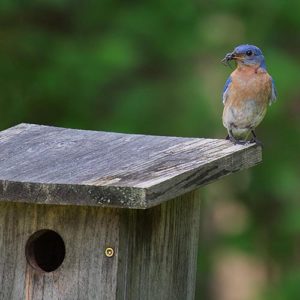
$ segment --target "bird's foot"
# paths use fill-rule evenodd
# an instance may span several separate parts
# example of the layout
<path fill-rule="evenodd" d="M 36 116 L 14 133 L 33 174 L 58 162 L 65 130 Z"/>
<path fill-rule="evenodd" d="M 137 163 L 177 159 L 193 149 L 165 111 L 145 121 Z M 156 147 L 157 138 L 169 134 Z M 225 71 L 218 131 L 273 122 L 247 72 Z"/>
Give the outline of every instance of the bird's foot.
<path fill-rule="evenodd" d="M 249 141 L 245 140 L 236 140 L 236 139 L 232 142 L 236 145 L 245 145 L 249 144 Z"/>
<path fill-rule="evenodd" d="M 232 136 L 228 135 L 228 137 L 226 137 L 226 140 L 230 140 L 234 145 L 245 145 L 249 143 L 249 141 L 245 140 L 240 140 L 236 139 Z"/>

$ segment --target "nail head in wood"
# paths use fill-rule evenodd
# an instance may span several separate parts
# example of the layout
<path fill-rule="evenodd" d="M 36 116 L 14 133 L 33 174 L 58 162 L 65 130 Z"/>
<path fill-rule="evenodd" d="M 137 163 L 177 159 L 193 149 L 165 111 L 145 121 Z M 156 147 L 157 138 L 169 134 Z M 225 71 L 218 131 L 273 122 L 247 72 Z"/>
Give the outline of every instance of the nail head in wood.
<path fill-rule="evenodd" d="M 108 257 L 113 257 L 114 255 L 114 249 L 110 247 L 109 247 L 105 249 L 105 255 Z"/>

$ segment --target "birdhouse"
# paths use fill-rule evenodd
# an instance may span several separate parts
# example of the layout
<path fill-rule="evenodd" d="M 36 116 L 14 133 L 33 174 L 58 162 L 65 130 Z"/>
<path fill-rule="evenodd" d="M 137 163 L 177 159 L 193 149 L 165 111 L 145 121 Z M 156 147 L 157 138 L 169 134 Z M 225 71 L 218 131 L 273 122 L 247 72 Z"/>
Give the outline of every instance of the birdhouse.
<path fill-rule="evenodd" d="M 261 148 L 253 144 L 244 146 L 234 145 L 229 141 L 213 139 L 152 136 L 78 130 L 27 124 L 21 124 L 0 132 L 0 299 L 126 299 L 130 300 L 161 299 L 194 299 L 200 211 L 199 187 L 229 174 L 254 165 L 261 161 Z"/>

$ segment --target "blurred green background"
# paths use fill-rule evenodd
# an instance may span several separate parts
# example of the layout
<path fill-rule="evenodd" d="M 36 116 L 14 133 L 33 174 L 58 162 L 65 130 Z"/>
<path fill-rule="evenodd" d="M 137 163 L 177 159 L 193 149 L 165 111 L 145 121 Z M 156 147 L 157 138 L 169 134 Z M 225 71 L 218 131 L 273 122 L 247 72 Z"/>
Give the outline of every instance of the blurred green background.
<path fill-rule="evenodd" d="M 136 1 L 76 1 L 62 0 L 20 1 L 2 0 L 0 6 L 0 128 L 4 129 L 21 122 L 27 122 L 77 128 L 149 134 L 223 138 L 227 135 L 221 121 L 222 108 L 221 95 L 224 83 L 231 70 L 220 64 L 221 58 L 238 44 L 247 43 L 254 44 L 263 49 L 269 71 L 275 80 L 278 91 L 278 101 L 271 106 L 265 119 L 256 132 L 264 143 L 263 164 L 251 169 L 229 177 L 202 189 L 203 197 L 202 235 L 199 250 L 199 273 L 197 285 L 197 299 L 216 300 L 289 299 L 300 299 L 300 173 L 299 169 L 300 153 L 300 2 L 279 0 L 273 1 L 244 1 L 230 0 L 216 1 L 156 0 L 140 2 Z"/>

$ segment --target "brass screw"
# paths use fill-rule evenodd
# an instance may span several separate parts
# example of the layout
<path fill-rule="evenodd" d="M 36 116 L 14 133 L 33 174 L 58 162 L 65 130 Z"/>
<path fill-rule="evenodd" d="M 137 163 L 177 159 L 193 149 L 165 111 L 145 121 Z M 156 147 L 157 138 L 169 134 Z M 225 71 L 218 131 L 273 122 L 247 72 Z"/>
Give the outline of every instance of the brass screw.
<path fill-rule="evenodd" d="M 109 247 L 105 249 L 105 255 L 108 257 L 112 257 L 114 254 L 114 249 L 110 247 Z"/>

